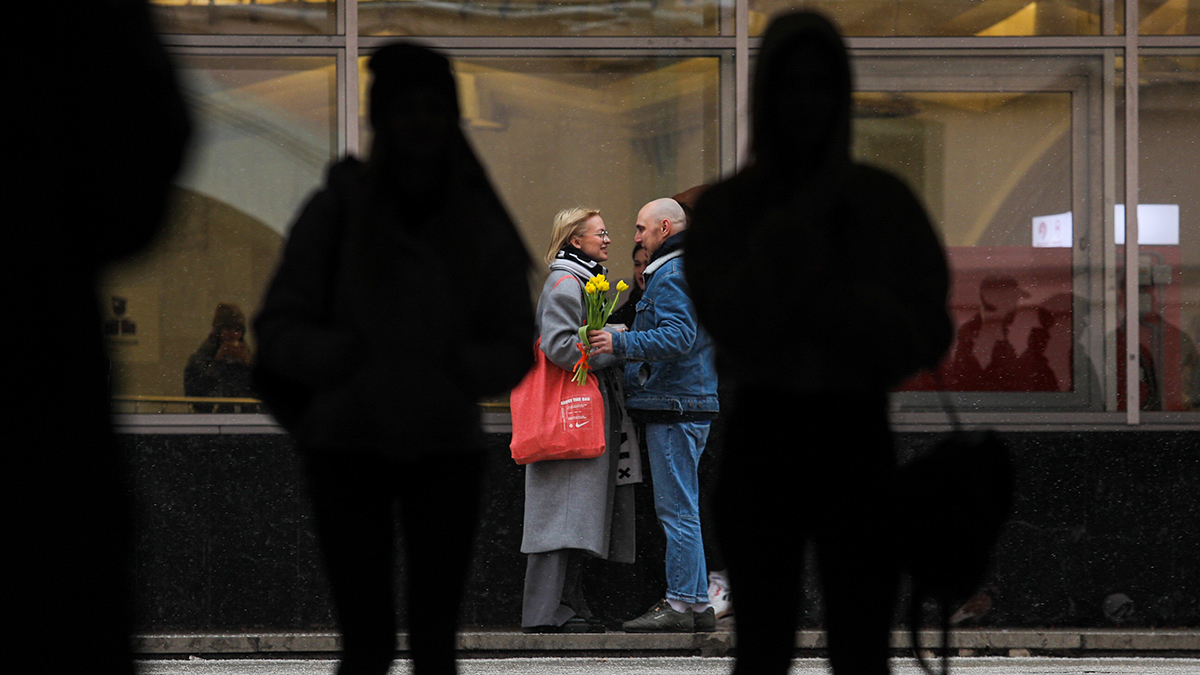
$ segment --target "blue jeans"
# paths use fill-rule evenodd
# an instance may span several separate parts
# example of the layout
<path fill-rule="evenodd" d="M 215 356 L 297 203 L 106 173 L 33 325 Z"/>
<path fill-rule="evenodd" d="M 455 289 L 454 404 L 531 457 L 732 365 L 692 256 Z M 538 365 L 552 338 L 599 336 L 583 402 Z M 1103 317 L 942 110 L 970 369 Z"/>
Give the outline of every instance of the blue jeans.
<path fill-rule="evenodd" d="M 698 464 L 709 434 L 710 421 L 663 424 L 646 423 L 646 438 L 653 485 L 653 492 L 656 514 L 666 533 L 666 598 L 692 603 L 708 602 L 707 590 L 708 584 L 699 512 L 699 493 Z"/>

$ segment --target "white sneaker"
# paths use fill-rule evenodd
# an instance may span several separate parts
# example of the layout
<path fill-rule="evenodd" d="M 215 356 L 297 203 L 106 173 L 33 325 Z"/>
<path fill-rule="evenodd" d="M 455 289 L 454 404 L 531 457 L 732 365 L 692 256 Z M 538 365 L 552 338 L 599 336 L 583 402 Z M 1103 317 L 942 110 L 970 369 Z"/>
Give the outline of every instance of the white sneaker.
<path fill-rule="evenodd" d="M 733 610 L 728 579 L 723 571 L 717 571 L 708 573 L 709 585 L 707 593 L 712 607 L 718 620 L 726 616 L 732 616 Z"/>

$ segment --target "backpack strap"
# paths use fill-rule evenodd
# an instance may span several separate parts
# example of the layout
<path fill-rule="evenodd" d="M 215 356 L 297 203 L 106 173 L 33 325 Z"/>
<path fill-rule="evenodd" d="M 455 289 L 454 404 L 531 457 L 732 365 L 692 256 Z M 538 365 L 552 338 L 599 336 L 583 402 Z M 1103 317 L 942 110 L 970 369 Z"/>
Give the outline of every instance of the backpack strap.
<path fill-rule="evenodd" d="M 942 664 L 941 673 L 935 672 L 922 653 L 918 629 L 921 621 L 920 610 L 922 593 L 914 586 L 910 599 L 909 616 L 909 629 L 911 648 L 921 670 L 928 675 L 949 675 L 949 636 L 950 632 L 949 623 L 950 612 L 948 606 L 939 601 L 939 611 L 941 635 L 940 658 Z"/>

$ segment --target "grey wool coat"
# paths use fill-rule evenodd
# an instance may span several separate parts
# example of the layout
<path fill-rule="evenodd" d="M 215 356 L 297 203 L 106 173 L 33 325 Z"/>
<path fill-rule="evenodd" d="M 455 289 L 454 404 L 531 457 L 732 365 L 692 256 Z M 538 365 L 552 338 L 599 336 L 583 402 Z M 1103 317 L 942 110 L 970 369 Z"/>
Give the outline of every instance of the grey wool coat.
<path fill-rule="evenodd" d="M 617 465 L 620 442 L 620 421 L 624 411 L 620 387 L 620 361 L 611 355 L 593 356 L 590 363 L 599 380 L 604 400 L 607 429 L 607 446 L 604 454 L 594 459 L 541 461 L 527 465 L 522 553 L 538 553 L 566 549 L 581 549 L 597 557 L 617 562 L 632 563 L 635 555 L 633 485 L 616 486 Z M 582 286 L 593 273 L 577 261 L 560 257 L 550 265 L 551 273 L 545 284 L 537 306 L 536 318 L 541 338 L 541 348 L 551 362 L 570 372 L 579 356 L 577 331 L 586 319 Z"/>

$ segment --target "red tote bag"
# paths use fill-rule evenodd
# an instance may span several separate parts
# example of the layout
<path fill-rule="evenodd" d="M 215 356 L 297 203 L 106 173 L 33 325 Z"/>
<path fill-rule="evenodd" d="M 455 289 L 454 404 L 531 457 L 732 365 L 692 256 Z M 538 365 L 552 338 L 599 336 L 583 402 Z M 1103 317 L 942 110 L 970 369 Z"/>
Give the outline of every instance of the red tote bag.
<path fill-rule="evenodd" d="M 514 461 L 520 465 L 546 460 L 569 459 L 589 459 L 601 456 L 605 449 L 605 429 L 604 404 L 595 374 L 589 372 L 585 385 L 575 384 L 571 373 L 552 363 L 541 350 L 540 338 L 535 346 L 535 365 L 511 393 L 510 400 L 513 433 L 510 448 Z"/>

